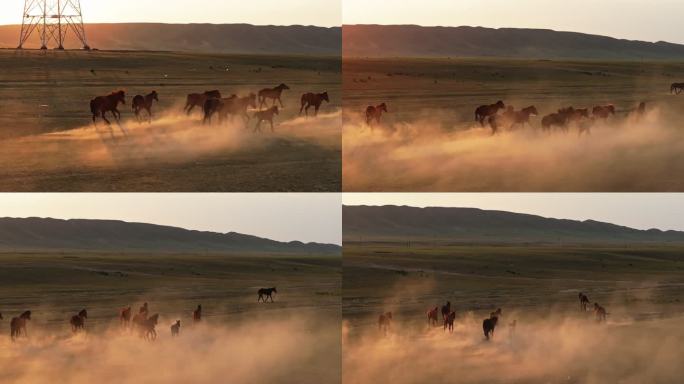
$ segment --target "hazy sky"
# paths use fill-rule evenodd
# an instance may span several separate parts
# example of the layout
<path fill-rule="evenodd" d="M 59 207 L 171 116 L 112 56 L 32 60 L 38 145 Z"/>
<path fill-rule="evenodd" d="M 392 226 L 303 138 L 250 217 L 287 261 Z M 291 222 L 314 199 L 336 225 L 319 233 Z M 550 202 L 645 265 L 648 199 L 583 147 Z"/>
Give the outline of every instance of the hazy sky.
<path fill-rule="evenodd" d="M 341 0 L 259 0 L 255 1 L 241 0 L 203 0 L 199 1 L 185 0 L 80 0 L 85 22 L 154 22 L 177 23 L 246 23 L 262 25 L 290 25 L 294 24 L 328 26 L 341 26 Z M 21 24 L 24 0 L 0 0 L 0 24 Z"/>
<path fill-rule="evenodd" d="M 684 194 L 610 194 L 606 193 L 586 194 L 532 194 L 502 193 L 498 194 L 480 193 L 433 194 L 427 193 L 388 193 L 360 194 L 345 194 L 342 201 L 347 205 L 406 205 L 420 207 L 430 206 L 453 207 L 471 207 L 492 210 L 501 210 L 539 215 L 547 217 L 582 220 L 592 219 L 640 229 L 658 228 L 665 230 L 671 229 L 684 231 Z"/>
<path fill-rule="evenodd" d="M 544 28 L 597 34 L 629 39 L 652 41 L 662 40 L 684 44 L 684 1 L 680 0 L 524 0 L 403 0 L 399 1 L 373 0 L 344 0 L 343 24 L 415 24 L 429 26 L 458 26 L 463 25 L 493 27 L 513 27 Z"/>
<path fill-rule="evenodd" d="M 284 241 L 297 240 L 341 244 L 341 195 L 332 193 L 320 194 L 302 194 L 290 193 L 272 194 L 250 193 L 204 194 L 200 193 L 180 194 L 167 193 L 161 194 L 140 193 L 136 194 L 117 193 L 113 194 L 49 194 L 28 193 L 24 194 L 0 194 L 0 217 L 36 217 L 106 219 L 113 219 L 176 226 L 191 229 L 224 232 L 234 231 Z"/>

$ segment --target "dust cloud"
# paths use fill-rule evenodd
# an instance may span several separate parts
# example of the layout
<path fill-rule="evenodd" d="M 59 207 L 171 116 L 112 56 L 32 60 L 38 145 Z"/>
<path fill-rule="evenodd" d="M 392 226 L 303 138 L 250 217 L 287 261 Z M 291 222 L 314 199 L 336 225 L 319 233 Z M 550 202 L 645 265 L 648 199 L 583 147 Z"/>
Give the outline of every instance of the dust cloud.
<path fill-rule="evenodd" d="M 114 323 L 103 332 L 71 334 L 67 329 L 59 335 L 28 326 L 29 338 L 11 342 L 8 335 L 0 337 L 0 382 L 37 384 L 48 383 L 159 383 L 332 383 L 340 382 L 340 333 L 339 322 L 305 316 L 255 316 L 253 321 L 242 321 L 232 325 L 218 325 L 205 320 L 201 325 L 182 323 L 180 337 L 171 337 L 169 327 L 177 317 L 161 318 L 157 330 L 159 336 L 155 342 L 144 341 L 134 332 L 126 331 Z M 5 319 L 3 326 L 9 328 Z"/>
<path fill-rule="evenodd" d="M 474 122 L 464 126 L 444 126 L 444 122 L 452 118 L 443 111 L 420 117 L 410 122 L 389 122 L 370 130 L 360 114 L 345 113 L 343 127 L 343 170 L 344 190 L 349 191 L 562 191 L 669 191 L 684 190 L 680 176 L 684 171 L 684 136 L 676 111 L 652 108 L 640 119 L 620 113 L 604 123 L 595 123 L 591 129 L 591 135 L 578 135 L 579 129 L 573 126 L 566 135 L 560 132 L 544 133 L 539 129 L 541 116 L 531 118 L 534 128 L 517 129 L 492 136 L 490 128 L 481 128 Z"/>

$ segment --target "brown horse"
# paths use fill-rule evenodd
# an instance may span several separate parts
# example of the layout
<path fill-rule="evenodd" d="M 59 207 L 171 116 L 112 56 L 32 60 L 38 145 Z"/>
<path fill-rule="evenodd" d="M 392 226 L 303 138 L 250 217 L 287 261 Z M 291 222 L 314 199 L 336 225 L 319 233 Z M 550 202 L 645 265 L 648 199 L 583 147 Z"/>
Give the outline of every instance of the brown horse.
<path fill-rule="evenodd" d="M 20 316 L 12 318 L 10 322 L 11 338 L 12 341 L 21 336 L 22 330 L 25 337 L 28 337 L 27 330 L 27 321 L 31 320 L 31 311 L 24 311 Z"/>
<path fill-rule="evenodd" d="M 438 322 L 438 319 L 439 307 L 436 307 L 432 309 L 427 311 L 427 315 L 428 325 L 436 326 Z"/>
<path fill-rule="evenodd" d="M 142 306 L 139 308 L 139 312 L 137 313 L 142 314 L 146 319 L 149 313 L 148 303 L 146 302 L 144 302 Z"/>
<path fill-rule="evenodd" d="M 248 108 L 257 109 L 256 100 L 256 96 L 254 93 L 250 93 L 249 95 L 242 97 L 233 98 L 225 103 L 220 113 L 220 121 L 224 121 L 228 116 L 233 120 L 235 116 L 241 116 L 244 120 L 245 128 L 249 122 L 250 118 L 249 114 L 247 112 Z"/>
<path fill-rule="evenodd" d="M 301 96 L 301 106 L 299 114 L 300 116 L 304 110 L 307 117 L 309 108 L 313 106 L 315 109 L 314 116 L 317 116 L 319 110 L 321 106 L 323 101 L 330 103 L 329 102 L 329 97 L 327 91 L 322 93 L 307 93 Z"/>
<path fill-rule="evenodd" d="M 381 314 L 378 319 L 378 330 L 381 331 L 385 336 L 389 330 L 391 326 L 392 316 L 392 312 L 387 312 L 382 314 Z"/>
<path fill-rule="evenodd" d="M 441 307 L 441 314 L 443 319 L 451 313 L 451 305 L 450 301 L 447 301 L 445 305 Z"/>
<path fill-rule="evenodd" d="M 129 327 L 131 319 L 132 309 L 129 305 L 129 307 L 125 307 L 120 309 L 119 314 L 120 323 L 124 328 Z"/>
<path fill-rule="evenodd" d="M 545 131 L 550 131 L 554 126 L 559 128 L 564 131 L 567 131 L 567 126 L 569 119 L 569 109 L 561 109 L 556 113 L 549 114 L 543 117 L 541 122 L 542 130 Z"/>
<path fill-rule="evenodd" d="M 200 322 L 202 317 L 202 306 L 200 305 L 198 305 L 196 309 L 193 312 L 193 321 L 196 323 Z"/>
<path fill-rule="evenodd" d="M 214 98 L 219 99 L 221 98 L 221 94 L 219 90 L 213 90 L 207 91 L 201 94 L 196 93 L 188 94 L 186 100 L 186 104 L 183 111 L 186 111 L 186 114 L 189 115 L 195 107 L 203 107 L 207 99 Z"/>
<path fill-rule="evenodd" d="M 134 317 L 133 321 L 138 327 L 139 333 L 141 337 L 148 341 L 154 341 L 157 336 L 156 329 L 155 329 L 158 322 L 159 314 L 154 314 L 148 318 L 139 313 Z"/>
<path fill-rule="evenodd" d="M 234 94 L 227 98 L 208 98 L 204 101 L 203 108 L 204 115 L 203 120 L 203 124 L 211 123 L 211 120 L 214 114 L 219 114 L 219 118 L 221 121 L 221 113 L 225 108 L 228 102 L 229 103 L 238 97 Z"/>
<path fill-rule="evenodd" d="M 587 307 L 590 302 L 588 298 L 588 296 L 581 292 L 578 295 L 579 300 L 580 304 L 580 309 L 582 312 L 586 312 L 587 311 Z"/>
<path fill-rule="evenodd" d="M 505 104 L 500 100 L 494 104 L 488 105 L 482 105 L 477 108 L 475 112 L 475 120 L 479 122 L 483 128 L 485 119 L 498 113 L 498 111 L 505 108 Z"/>
<path fill-rule="evenodd" d="M 172 324 L 170 328 L 171 330 L 171 336 L 174 337 L 179 336 L 181 324 L 181 322 L 182 321 L 178 320 L 173 324 Z"/>
<path fill-rule="evenodd" d="M 494 336 L 494 331 L 498 322 L 498 316 L 494 316 L 492 312 L 492 314 L 488 319 L 483 320 L 483 330 L 485 338 L 488 340 Z"/>
<path fill-rule="evenodd" d="M 451 334 L 453 331 L 454 321 L 456 316 L 456 312 L 450 312 L 444 319 L 444 332 L 448 329 Z"/>
<path fill-rule="evenodd" d="M 507 124 L 509 130 L 513 129 L 517 124 L 524 128 L 526 124 L 531 125 L 530 120 L 530 116 L 537 116 L 538 112 L 535 106 L 530 106 L 518 111 L 512 110 L 514 109 L 510 106 L 503 114 L 496 114 L 489 117 L 488 121 L 492 130 L 492 135 L 496 134 L 502 125 Z"/>
<path fill-rule="evenodd" d="M 366 124 L 372 127 L 372 121 L 375 120 L 377 124 L 380 124 L 382 115 L 384 113 L 388 113 L 386 102 L 376 106 L 368 106 L 365 113 L 366 115 Z"/>
<path fill-rule="evenodd" d="M 606 322 L 607 317 L 607 313 L 604 307 L 600 306 L 598 303 L 594 303 L 594 311 L 597 323 L 601 323 Z"/>
<path fill-rule="evenodd" d="M 136 95 L 133 99 L 132 104 L 132 108 L 137 119 L 140 124 L 141 120 L 141 116 L 140 115 L 142 110 L 146 111 L 148 115 L 148 122 L 152 123 L 151 122 L 152 116 L 152 112 L 151 110 L 153 102 L 155 101 L 159 102 L 158 95 L 155 89 L 151 93 L 144 96 L 140 95 Z"/>
<path fill-rule="evenodd" d="M 670 88 L 671 94 L 675 94 L 678 95 L 683 92 L 684 92 L 684 83 L 675 83 L 671 84 L 671 90 Z"/>
<path fill-rule="evenodd" d="M 277 293 L 277 291 L 276 287 L 271 287 L 273 288 L 262 288 L 258 290 L 258 298 L 257 302 L 263 300 L 263 302 L 267 302 L 268 299 L 270 299 L 272 303 L 273 301 L 272 293 Z"/>
<path fill-rule="evenodd" d="M 72 332 L 76 333 L 80 330 L 85 330 L 85 322 L 87 318 L 87 313 L 86 309 L 82 309 L 77 315 L 72 316 L 70 320 L 70 324 L 72 329 Z"/>
<path fill-rule="evenodd" d="M 262 122 L 267 121 L 270 123 L 272 133 L 274 130 L 274 121 L 273 123 L 274 116 L 279 114 L 279 110 L 277 106 L 273 106 L 267 110 L 259 111 L 255 112 L 255 117 L 257 121 L 253 132 L 261 131 L 260 127 Z"/>
<path fill-rule="evenodd" d="M 594 118 L 601 119 L 608 119 L 611 115 L 615 115 L 615 109 L 614 105 L 610 104 L 609 105 L 601 106 L 597 106 L 592 109 L 592 115 Z"/>
<path fill-rule="evenodd" d="M 112 123 L 108 120 L 105 115 L 109 111 L 119 123 L 121 115 L 117 108 L 119 103 L 125 105 L 125 91 L 121 90 L 105 96 L 98 96 L 90 101 L 90 109 L 92 113 L 92 119 L 94 124 L 96 124 L 96 119 L 99 115 L 109 126 Z"/>
<path fill-rule="evenodd" d="M 278 101 L 280 104 L 281 108 L 284 108 L 281 98 L 283 90 L 288 90 L 291 88 L 282 83 L 274 88 L 267 88 L 263 89 L 258 92 L 259 104 L 259 108 L 267 106 L 267 99 L 273 99 L 273 106 L 275 106 Z"/>

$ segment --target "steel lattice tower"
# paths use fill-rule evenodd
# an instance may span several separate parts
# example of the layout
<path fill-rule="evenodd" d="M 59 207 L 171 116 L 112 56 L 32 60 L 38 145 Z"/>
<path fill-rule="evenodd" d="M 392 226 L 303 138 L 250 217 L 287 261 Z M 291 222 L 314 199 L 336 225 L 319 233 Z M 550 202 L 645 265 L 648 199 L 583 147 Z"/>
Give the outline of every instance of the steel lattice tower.
<path fill-rule="evenodd" d="M 24 45 L 31 35 L 35 32 L 39 34 L 41 42 L 41 49 L 48 49 L 49 43 L 55 43 L 57 49 L 63 50 L 66 37 L 68 31 L 72 31 L 76 38 L 81 42 L 83 49 L 89 50 L 90 48 L 87 42 L 81 9 L 80 0 L 25 0 L 23 16 L 18 49 L 22 49 Z"/>

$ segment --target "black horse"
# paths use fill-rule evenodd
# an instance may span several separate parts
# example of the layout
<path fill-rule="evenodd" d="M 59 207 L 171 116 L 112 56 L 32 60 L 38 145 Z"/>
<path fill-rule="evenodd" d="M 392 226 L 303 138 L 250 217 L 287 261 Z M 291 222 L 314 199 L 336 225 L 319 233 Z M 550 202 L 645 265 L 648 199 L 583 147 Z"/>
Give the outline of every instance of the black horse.
<path fill-rule="evenodd" d="M 257 302 L 261 301 L 266 302 L 270 299 L 272 303 L 273 301 L 272 293 L 277 293 L 277 291 L 276 287 L 271 287 L 273 288 L 262 288 L 258 290 L 258 298 Z"/>

